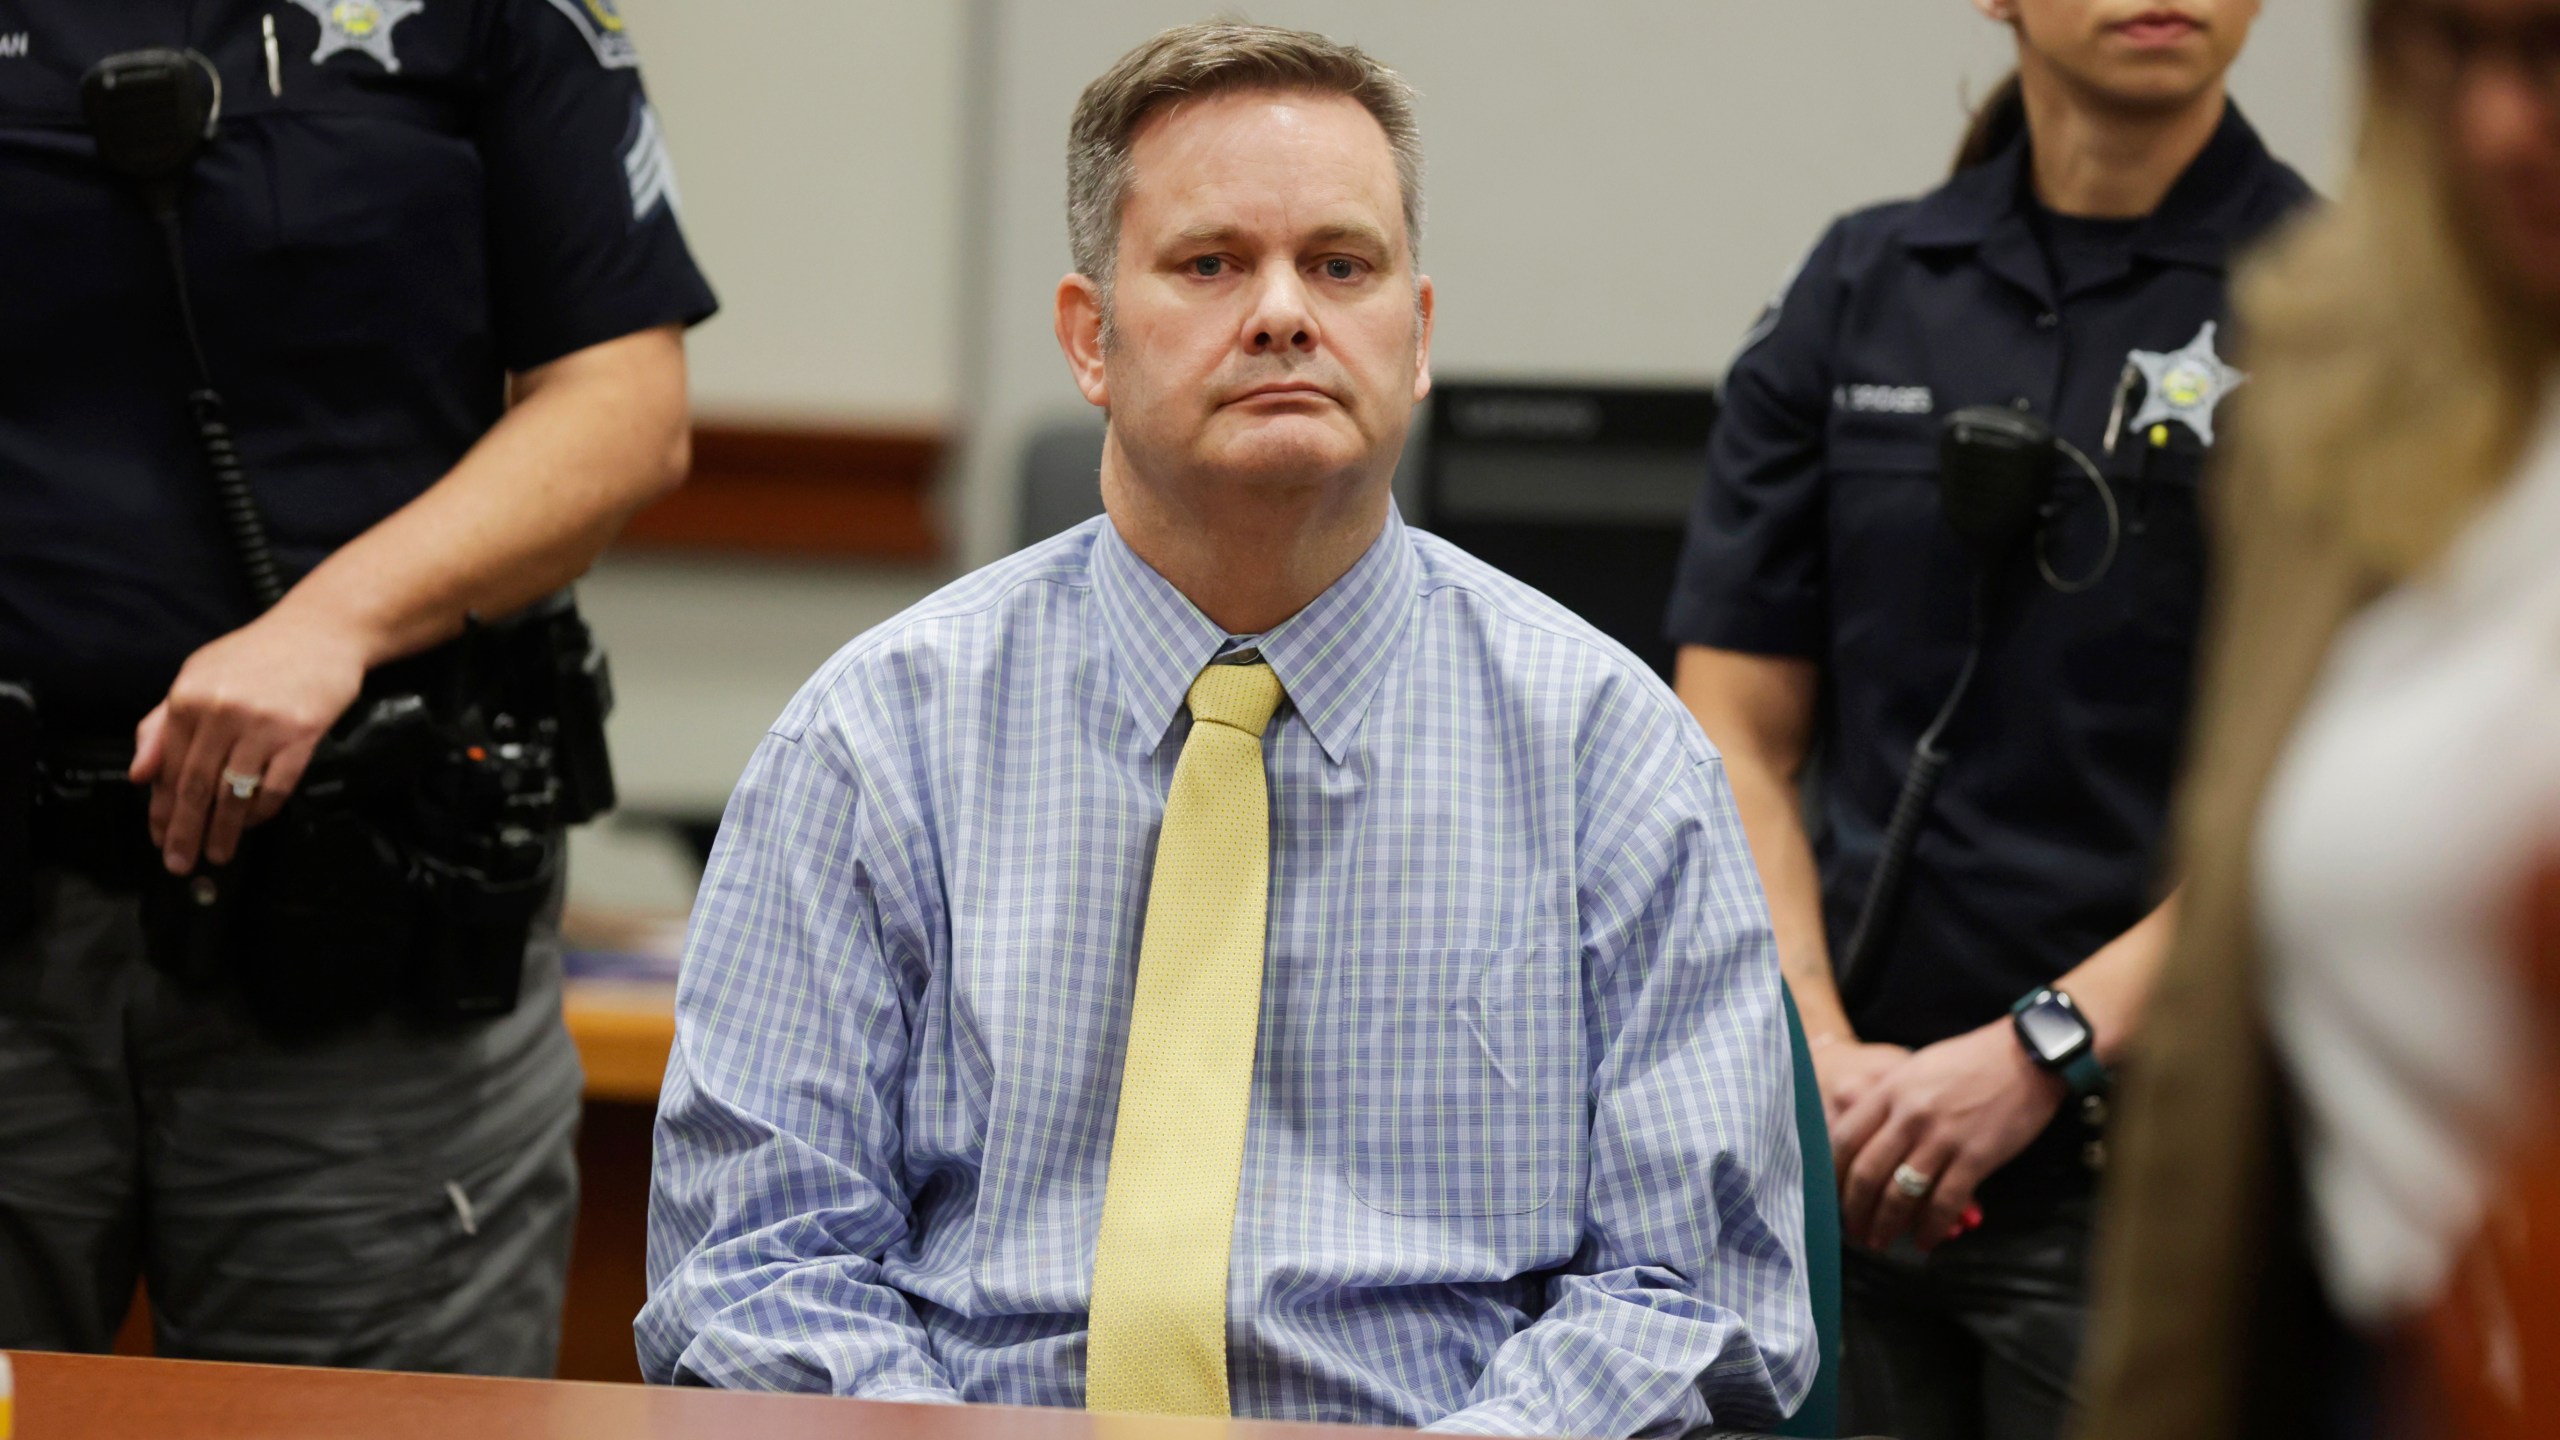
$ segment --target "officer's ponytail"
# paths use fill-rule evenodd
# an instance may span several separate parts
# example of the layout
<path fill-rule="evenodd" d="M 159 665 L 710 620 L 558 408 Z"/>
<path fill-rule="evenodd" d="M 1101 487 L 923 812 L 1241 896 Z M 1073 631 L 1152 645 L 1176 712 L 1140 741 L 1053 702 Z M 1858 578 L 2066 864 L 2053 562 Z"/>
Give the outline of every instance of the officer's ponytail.
<path fill-rule="evenodd" d="M 2026 129 L 2027 118 L 2018 71 L 2013 70 L 1993 88 L 1973 114 L 1954 159 L 1952 171 L 1959 172 L 1996 157 Z"/>

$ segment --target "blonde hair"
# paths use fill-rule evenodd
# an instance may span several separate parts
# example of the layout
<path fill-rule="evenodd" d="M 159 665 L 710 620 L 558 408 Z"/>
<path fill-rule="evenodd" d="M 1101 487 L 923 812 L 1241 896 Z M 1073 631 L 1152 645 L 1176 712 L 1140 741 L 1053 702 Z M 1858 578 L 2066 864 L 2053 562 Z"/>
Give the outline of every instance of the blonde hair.
<path fill-rule="evenodd" d="M 2354 166 L 2336 204 L 2295 224 L 2237 283 L 2235 308 L 2252 383 L 2235 398 L 2234 479 L 2318 519 L 2383 576 L 2402 579 L 2432 562 L 2507 477 L 2536 415 L 2551 339 L 2470 237 L 2443 153 L 2438 124 L 2398 78 L 2376 42 L 2390 0 L 2369 0 L 2363 114 Z"/>
<path fill-rule="evenodd" d="M 1421 144 L 1414 112 L 1416 93 L 1402 77 L 1355 47 L 1312 32 L 1238 22 L 1216 22 L 1169 28 L 1131 50 L 1082 92 L 1071 123 L 1067 160 L 1067 219 L 1073 266 L 1100 286 L 1108 306 L 1123 208 L 1132 178 L 1130 148 L 1138 128 L 1155 111 L 1184 100 L 1247 90 L 1301 91 L 1345 96 L 1361 104 L 1382 127 L 1395 161 L 1409 252 L 1417 262 L 1423 217 Z"/>

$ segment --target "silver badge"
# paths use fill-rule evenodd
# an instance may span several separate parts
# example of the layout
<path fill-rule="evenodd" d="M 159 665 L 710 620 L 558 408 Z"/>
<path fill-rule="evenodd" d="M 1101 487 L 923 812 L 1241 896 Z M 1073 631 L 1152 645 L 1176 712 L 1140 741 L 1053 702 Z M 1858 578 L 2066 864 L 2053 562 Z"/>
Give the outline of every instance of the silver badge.
<path fill-rule="evenodd" d="M 2213 416 L 2217 403 L 2248 379 L 2245 373 L 2226 364 L 2214 350 L 2215 322 L 2207 321 L 2193 340 L 2180 349 L 2168 352 L 2130 351 L 2128 362 L 2142 374 L 2148 392 L 2130 426 L 2137 433 L 2160 421 L 2176 420 L 2187 425 L 2206 446 L 2214 443 Z"/>
<path fill-rule="evenodd" d="M 310 60 L 316 66 L 340 51 L 353 50 L 371 57 L 388 73 L 397 73 L 401 67 L 393 48 L 392 32 L 400 22 L 424 10 L 424 0 L 292 0 L 295 4 L 318 19 L 321 29 L 320 41 Z"/>

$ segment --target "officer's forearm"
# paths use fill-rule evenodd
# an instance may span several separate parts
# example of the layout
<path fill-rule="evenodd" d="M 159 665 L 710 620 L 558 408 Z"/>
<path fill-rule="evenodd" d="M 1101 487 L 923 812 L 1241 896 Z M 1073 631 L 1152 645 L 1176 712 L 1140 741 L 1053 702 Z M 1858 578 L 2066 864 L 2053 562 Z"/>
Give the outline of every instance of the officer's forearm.
<path fill-rule="evenodd" d="M 1728 775 L 1767 899 L 1782 970 L 1809 1036 L 1854 1038 L 1832 972 L 1822 921 L 1820 882 L 1794 782 L 1755 758 L 1727 754 Z"/>
<path fill-rule="evenodd" d="M 2179 900 L 2175 891 L 2142 920 L 2055 982 L 2054 988 L 2070 995 L 2090 1024 L 2100 1060 L 2115 1065 L 2139 1033 L 2142 1010 L 2174 936 Z"/>
<path fill-rule="evenodd" d="M 666 326 L 589 347 L 518 377 L 511 409 L 439 483 L 331 555 L 288 594 L 276 613 L 354 629 L 373 665 L 418 652 L 459 633 L 468 614 L 505 615 L 582 575 L 633 512 L 680 484 L 690 459 L 682 332 Z"/>
<path fill-rule="evenodd" d="M 1684 645 L 1678 658 L 1674 689 L 1720 751 L 1767 902 L 1782 969 L 1809 1038 L 1855 1038 L 1833 978 L 1824 929 L 1819 874 L 1803 821 L 1797 782 L 1810 741 L 1817 673 L 1805 662 Z"/>

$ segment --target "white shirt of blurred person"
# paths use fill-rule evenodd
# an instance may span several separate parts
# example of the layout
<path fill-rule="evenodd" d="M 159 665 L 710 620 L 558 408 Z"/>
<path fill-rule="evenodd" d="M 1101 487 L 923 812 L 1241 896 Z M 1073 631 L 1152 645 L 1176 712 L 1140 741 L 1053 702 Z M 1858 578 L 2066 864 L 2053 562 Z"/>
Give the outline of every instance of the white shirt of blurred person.
<path fill-rule="evenodd" d="M 2560 5 L 2547 0 L 2412 0 L 2385 10 L 2386 60 L 2432 116 L 2455 197 L 2491 283 L 2523 321 L 2507 338 L 2546 367 L 2539 386 L 2499 385 L 2538 416 L 2502 486 L 2471 516 L 2447 553 L 2359 614 L 2331 645 L 2319 684 L 2269 788 L 2256 849 L 2273 1028 L 2305 1113 L 2305 1156 L 2313 1232 L 2332 1296 L 2350 1317 L 2378 1333 L 2412 1319 L 2442 1293 L 2456 1256 L 2487 1218 L 2502 1163 L 2524 1127 L 2535 1036 L 2514 949 L 2528 878 L 2560 848 L 2560 530 L 2560 389 L 2546 358 L 2560 345 Z M 2438 484 L 2434 470 L 2399 483 Z"/>
<path fill-rule="evenodd" d="M 2183 807 L 2196 896 L 2163 980 L 2160 1041 L 2127 1099 L 2099 1289 L 2107 1298 L 2086 1378 L 2090 1440 L 2177 1440 L 2251 1432 L 2280 1415 L 2322 1434 L 2389 1433 L 2400 1381 L 2441 1387 L 2407 1423 L 2417 1431 L 2493 1437 L 2549 1434 L 2547 1292 L 2479 1290 L 2473 1258 L 2550 1251 L 2543 1218 L 2501 1211 L 2500 1170 L 2552 1122 L 2545 1095 L 2552 1035 L 2538 1031 L 2519 924 L 2560 840 L 2560 391 L 2560 0 L 2369 0 L 2357 157 L 2334 206 L 2274 248 L 2244 281 L 2237 308 L 2250 366 L 2224 491 L 2222 604 Z M 2458 1396 L 2497 1396 L 2498 1420 L 2463 1412 Z M 2298 1191 L 2270 1151 L 2287 1146 L 2302 1162 Z M 2301 1233 L 2318 1283 L 2297 1274 Z"/>

